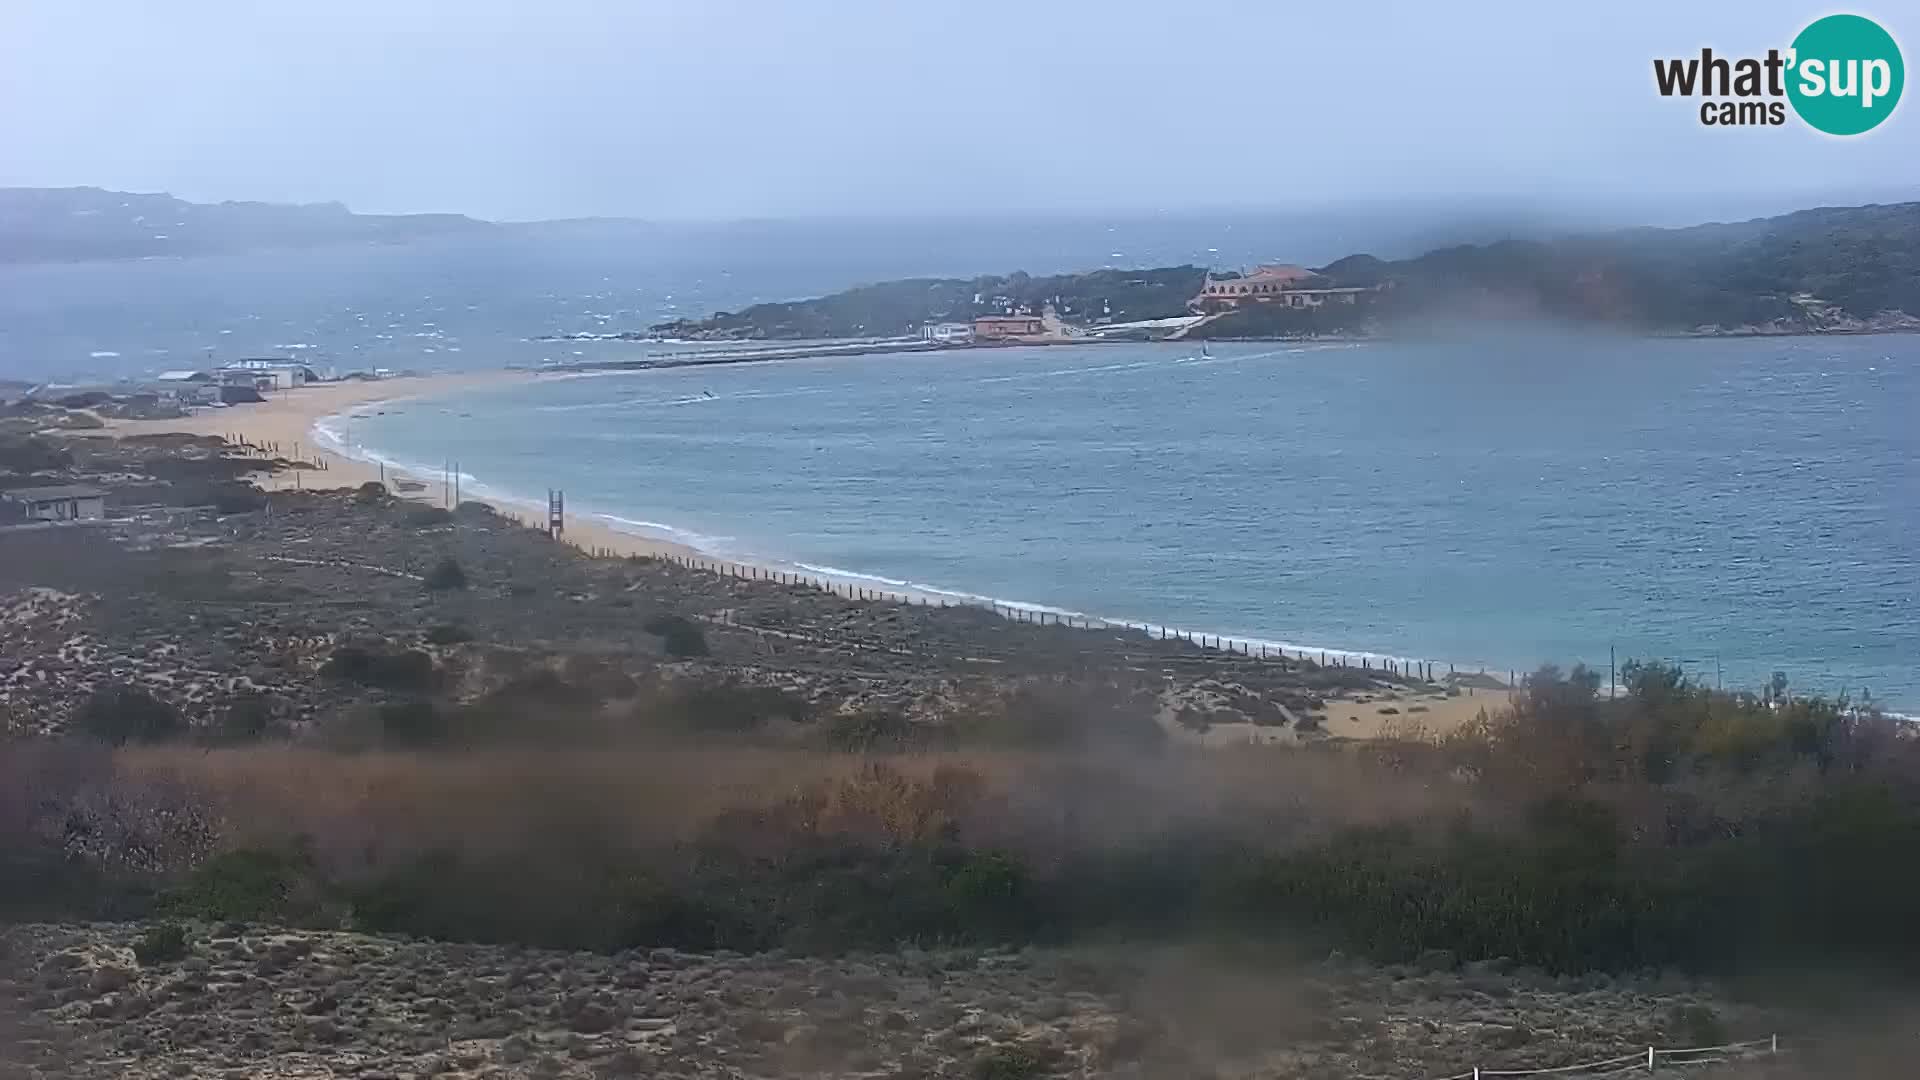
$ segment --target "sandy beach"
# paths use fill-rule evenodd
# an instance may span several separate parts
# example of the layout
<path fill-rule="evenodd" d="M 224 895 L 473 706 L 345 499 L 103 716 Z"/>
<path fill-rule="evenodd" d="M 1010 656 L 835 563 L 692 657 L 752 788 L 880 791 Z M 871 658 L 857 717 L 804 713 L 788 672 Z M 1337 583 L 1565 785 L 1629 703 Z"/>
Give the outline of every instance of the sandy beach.
<path fill-rule="evenodd" d="M 395 494 L 432 505 L 448 505 L 450 497 L 439 474 L 408 475 L 339 452 L 323 444 L 314 431 L 319 421 L 362 405 L 563 377 L 504 370 L 315 385 L 277 393 L 261 403 L 214 409 L 177 419 L 109 422 L 108 431 L 121 435 L 177 433 L 212 435 L 265 448 L 280 458 L 317 463 L 317 469 L 289 470 L 260 480 L 267 489 L 356 487 L 368 481 L 385 481 Z M 1496 710 L 1508 703 L 1505 691 L 1486 689 L 1453 695 L 1382 691 L 1356 700 L 1336 699 L 1328 703 L 1326 729 L 1336 737 L 1376 739 L 1389 728 L 1412 728 L 1427 736 L 1441 736 L 1476 719 L 1483 710 Z M 768 568 L 721 560 L 684 545 L 624 532 L 584 515 L 568 514 L 565 532 L 566 541 L 589 552 L 691 559 L 745 576 Z M 463 493 L 460 498 L 485 502 L 503 515 L 538 529 L 544 525 L 544 508 L 492 499 L 474 499 Z M 1268 741 L 1279 731 L 1236 726 L 1216 732 L 1206 741 L 1231 743 Z M 815 583 L 849 597 L 863 598 L 873 592 L 854 582 L 823 580 Z M 940 603 L 938 596 L 876 593 L 874 598 Z"/>
<path fill-rule="evenodd" d="M 321 420 L 361 405 L 554 378 L 531 372 L 505 370 L 314 385 L 276 393 L 261 403 L 205 410 L 180 419 L 108 422 L 114 434 L 153 434 L 175 432 L 217 436 L 273 449 L 276 456 L 319 464 L 321 469 L 291 470 L 260 481 L 270 490 L 298 485 L 313 488 L 356 487 L 365 482 L 385 480 L 395 494 L 433 505 L 447 505 L 449 495 L 439 474 L 408 475 L 343 454 L 323 445 L 313 429 Z M 564 539 L 582 549 L 617 554 L 708 558 L 689 547 L 620 531 L 584 516 L 569 514 Z M 543 508 L 491 499 L 478 500 L 462 492 L 462 500 L 486 502 L 502 514 L 537 528 L 544 524 Z"/>

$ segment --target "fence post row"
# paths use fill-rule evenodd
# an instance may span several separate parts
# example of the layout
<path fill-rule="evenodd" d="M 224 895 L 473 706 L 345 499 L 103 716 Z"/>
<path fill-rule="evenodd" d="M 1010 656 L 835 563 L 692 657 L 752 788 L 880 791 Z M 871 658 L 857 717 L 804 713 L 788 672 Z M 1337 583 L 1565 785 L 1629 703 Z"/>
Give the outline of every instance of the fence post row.
<path fill-rule="evenodd" d="M 839 595 L 843 588 L 848 599 L 875 600 L 931 607 L 936 601 L 931 598 L 833 582 L 807 575 L 752 566 L 745 566 L 681 555 L 670 555 L 667 560 L 679 566 L 739 578 L 771 581 L 786 585 L 803 585 Z M 1137 629 L 1163 642 L 1170 639 L 1252 658 L 1257 654 L 1252 642 L 1225 638 L 1220 635 L 1201 635 L 1156 624 L 1115 623 L 1099 619 L 1097 628 L 1103 630 L 1118 626 Z M 1013 622 L 1049 626 L 1048 611 L 1033 611 L 989 600 L 984 606 L 994 613 Z M 1419 675 L 1431 683 L 1435 661 L 1401 661 L 1382 657 L 1380 670 L 1384 673 Z M 1052 617 L 1052 624 L 1082 629 L 1096 630 L 1096 619 L 1058 613 Z M 1318 666 L 1350 666 L 1350 656 L 1318 650 Z M 1288 658 L 1284 646 L 1271 646 L 1262 641 L 1257 652 L 1259 659 Z M 613 557 L 612 548 L 588 548 L 596 556 Z M 1362 670 L 1372 670 L 1371 657 L 1361 656 Z M 940 597 L 937 604 L 944 609 L 955 605 L 947 597 Z M 1447 663 L 1448 676 L 1456 674 L 1456 665 Z M 1299 656 L 1304 661 L 1311 655 L 1303 648 Z M 1509 683 L 1514 684 L 1515 673 L 1509 672 Z"/>
<path fill-rule="evenodd" d="M 1476 1064 L 1469 1073 L 1457 1074 L 1444 1080 L 1488 1080 L 1495 1077 L 1528 1077 L 1570 1074 L 1603 1075 L 1589 1070 L 1605 1070 L 1604 1075 L 1640 1071 L 1643 1066 L 1648 1073 L 1657 1072 L 1660 1055 L 1665 1054 L 1671 1059 L 1681 1055 L 1717 1054 L 1731 1052 L 1727 1057 L 1700 1058 L 1669 1061 L 1675 1066 L 1724 1062 L 1736 1054 L 1747 1056 L 1763 1051 L 1770 1056 L 1780 1053 L 1777 1032 L 1766 1038 L 1715 1046 L 1679 1048 L 1663 1050 L 1649 1045 L 1643 1059 L 1637 1051 L 1617 1058 L 1553 1067 L 1498 1069 L 1484 1069 Z"/>

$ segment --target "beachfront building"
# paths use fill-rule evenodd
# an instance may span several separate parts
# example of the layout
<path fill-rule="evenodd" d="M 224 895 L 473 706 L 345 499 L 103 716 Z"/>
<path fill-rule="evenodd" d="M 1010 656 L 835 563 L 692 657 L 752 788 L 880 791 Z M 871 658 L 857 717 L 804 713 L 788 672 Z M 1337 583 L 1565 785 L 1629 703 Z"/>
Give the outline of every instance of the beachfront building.
<path fill-rule="evenodd" d="M 154 394 L 159 401 L 171 402 L 182 406 L 208 404 L 218 400 L 220 395 L 220 385 L 211 372 L 196 370 L 175 370 L 162 372 L 145 388 L 145 392 Z"/>
<path fill-rule="evenodd" d="M 1308 308 L 1324 306 L 1329 303 L 1350 305 L 1357 303 L 1360 295 L 1374 291 L 1363 287 L 1342 287 L 1334 288 L 1288 290 L 1279 299 L 1288 306 L 1296 308 Z"/>
<path fill-rule="evenodd" d="M 292 361 L 267 358 L 257 358 L 236 361 L 222 366 L 218 374 L 222 382 L 249 385 L 262 392 L 297 388 L 319 380 L 312 368 L 305 364 Z"/>
<path fill-rule="evenodd" d="M 974 328 L 972 324 L 960 322 L 926 323 L 921 329 L 921 338 L 941 344 L 958 345 L 971 343 L 974 337 Z"/>
<path fill-rule="evenodd" d="M 1363 287 L 1316 287 L 1315 283 L 1322 280 L 1313 270 L 1294 265 L 1263 265 L 1244 275 L 1217 278 L 1209 274 L 1204 281 L 1201 291 L 1188 302 L 1188 309 L 1197 314 L 1227 310 L 1248 303 L 1270 303 L 1300 309 L 1321 307 L 1329 303 L 1356 304 L 1361 294 L 1374 291 Z"/>
<path fill-rule="evenodd" d="M 1017 339 L 1027 337 L 1036 337 L 1044 334 L 1044 322 L 1039 315 L 986 315 L 975 318 L 972 329 L 974 339 L 986 341 Z"/>
<path fill-rule="evenodd" d="M 3 492 L 0 496 L 15 507 L 19 515 L 33 521 L 54 522 L 97 520 L 104 518 L 104 500 L 106 493 L 100 489 L 76 485 L 21 488 Z"/>

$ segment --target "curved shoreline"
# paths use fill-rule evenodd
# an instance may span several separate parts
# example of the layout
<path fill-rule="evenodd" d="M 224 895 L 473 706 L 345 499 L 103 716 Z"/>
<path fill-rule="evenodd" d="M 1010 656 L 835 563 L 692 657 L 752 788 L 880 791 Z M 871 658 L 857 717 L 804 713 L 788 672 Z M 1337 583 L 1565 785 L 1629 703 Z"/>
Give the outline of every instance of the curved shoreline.
<path fill-rule="evenodd" d="M 1450 670 L 1446 660 L 1365 649 L 1333 647 L 1260 636 L 1174 626 L 1149 619 L 1107 615 L 769 555 L 733 553 L 701 546 L 699 536 L 667 523 L 640 521 L 593 505 L 569 507 L 565 540 L 589 552 L 661 557 L 740 576 L 784 574 L 847 598 L 982 608 L 1011 619 L 1092 628 L 1129 629 L 1170 638 L 1183 637 L 1208 646 L 1250 654 L 1278 654 L 1340 664 L 1378 668 L 1390 664 L 1403 672 L 1431 670 L 1437 681 Z M 354 484 L 381 477 L 381 468 L 424 481 L 425 487 L 407 497 L 444 503 L 446 491 L 434 475 L 438 470 L 381 453 L 380 449 L 349 441 L 330 422 L 345 421 L 383 403 L 449 397 L 495 385 L 515 385 L 536 380 L 640 374 L 635 372 L 501 373 L 505 378 L 455 376 L 389 380 L 364 385 L 389 391 L 332 398 L 323 407 L 298 409 L 309 445 L 324 449 L 334 462 L 349 463 Z M 485 502 L 504 515 L 536 528 L 543 527 L 544 502 L 523 493 L 493 487 L 464 470 L 458 481 L 462 498 Z M 1508 683 L 1496 671 L 1478 663 L 1451 668 L 1462 675 Z M 272 437 L 286 443 L 284 426 Z"/>
<path fill-rule="evenodd" d="M 743 576 L 783 574 L 848 598 L 979 607 L 1019 621 L 1063 621 L 1075 626 L 1126 628 L 1170 636 L 1188 636 L 1239 651 L 1283 651 L 1287 655 L 1377 667 L 1384 659 L 1404 664 L 1431 662 L 1436 679 L 1446 672 L 1445 662 L 1370 650 L 1329 648 L 1265 637 L 1172 628 L 1148 619 L 1114 617 L 778 557 L 715 551 L 670 524 L 641 521 L 597 508 L 576 506 L 568 514 L 566 541 L 590 553 L 663 557 L 696 567 Z M 397 462 L 371 447 L 332 442 L 322 426 L 383 403 L 455 396 L 492 387 L 510 387 L 553 378 L 607 377 L 628 372 L 565 373 L 500 371 L 465 374 L 400 378 L 365 383 L 316 386 L 282 394 L 262 404 L 208 411 L 183 420 L 116 422 L 110 427 L 124 433 L 190 432 L 243 438 L 256 444 L 275 443 L 287 454 L 297 445 L 306 458 L 326 460 L 325 486 L 350 486 L 382 478 L 382 469 L 415 477 L 424 486 L 403 495 L 423 502 L 444 503 L 447 493 L 431 468 Z M 544 502 L 463 476 L 460 481 L 461 497 L 487 503 L 504 515 L 536 529 L 544 526 Z M 1504 673 L 1475 664 L 1455 669 L 1463 674 L 1485 672 L 1493 679 Z M 293 486 L 291 473 L 265 481 L 269 488 Z"/>

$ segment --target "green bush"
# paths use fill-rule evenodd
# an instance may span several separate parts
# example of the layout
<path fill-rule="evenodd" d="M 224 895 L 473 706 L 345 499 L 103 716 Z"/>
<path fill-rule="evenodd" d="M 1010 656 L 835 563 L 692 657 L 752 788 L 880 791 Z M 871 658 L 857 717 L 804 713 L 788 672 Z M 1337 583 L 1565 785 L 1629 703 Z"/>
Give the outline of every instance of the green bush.
<path fill-rule="evenodd" d="M 314 868 L 305 854 L 256 849 L 244 849 L 221 853 L 205 861 L 159 899 L 159 909 L 166 914 L 204 921 L 242 920 L 247 921 L 304 922 L 314 914 L 319 888 L 314 881 Z"/>
<path fill-rule="evenodd" d="M 836 714 L 824 722 L 819 736 L 829 748 L 847 752 L 896 752 L 908 749 L 917 743 L 915 725 L 897 713 L 882 709 L 867 709 L 856 712 Z"/>
<path fill-rule="evenodd" d="M 1046 906 L 1037 894 L 1026 867 L 1011 855 L 993 851 L 962 854 L 945 865 L 943 891 L 956 928 L 963 934 L 989 940 L 1023 939 L 1032 936 L 1047 921 Z"/>
<path fill-rule="evenodd" d="M 267 497 L 263 492 L 246 485 L 221 486 L 211 492 L 210 501 L 219 515 L 232 515 L 256 512 L 267 507 Z"/>
<path fill-rule="evenodd" d="M 276 733 L 284 733 L 279 727 L 279 716 L 272 697 L 264 694 L 250 693 L 234 697 L 221 709 L 213 723 L 201 731 L 199 740 L 208 745 L 234 745 L 256 742 Z"/>
<path fill-rule="evenodd" d="M 469 642 L 475 639 L 471 630 L 459 624 L 438 624 L 428 629 L 422 636 L 427 643 L 438 645 L 448 645 Z"/>
<path fill-rule="evenodd" d="M 440 680 L 440 673 L 429 654 L 415 649 L 397 650 L 346 644 L 338 648 L 320 669 L 321 676 L 346 680 L 366 686 L 400 692 L 424 692 L 435 688 Z"/>
<path fill-rule="evenodd" d="M 592 865 L 570 852 L 551 850 L 500 857 L 464 857 L 440 851 L 354 885 L 350 890 L 353 925 L 365 931 L 474 942 L 536 944 L 547 947 L 613 950 L 641 945 L 705 949 L 718 947 L 759 948 L 768 944 L 718 910 L 705 907 L 686 892 L 672 888 L 651 873 L 602 861 Z"/>
<path fill-rule="evenodd" d="M 648 633 L 661 637 L 663 649 L 671 656 L 683 658 L 708 656 L 708 646 L 703 632 L 697 624 L 680 615 L 665 614 L 648 619 L 642 626 Z"/>
<path fill-rule="evenodd" d="M 185 929 L 176 923 L 160 923 L 149 928 L 133 942 L 132 949 L 138 962 L 144 967 L 179 961 L 187 957 L 191 950 Z"/>
<path fill-rule="evenodd" d="M 776 687 L 742 685 L 734 682 L 700 682 L 693 685 L 672 685 L 655 699 L 644 699 L 637 705 L 642 720 L 671 731 L 714 734 L 748 732 L 771 720 L 802 723 L 811 717 L 811 705 L 804 700 Z"/>
<path fill-rule="evenodd" d="M 468 585 L 468 578 L 457 560 L 450 556 L 445 556 L 426 575 L 423 583 L 428 590 L 439 591 L 465 589 Z"/>
<path fill-rule="evenodd" d="M 64 470 L 72 466 L 72 455 L 69 450 L 51 440 L 33 436 L 0 435 L 0 469 L 21 474 Z"/>
<path fill-rule="evenodd" d="M 430 701 L 411 700 L 383 704 L 378 708 L 377 715 L 382 741 L 397 746 L 427 746 L 446 742 L 454 732 L 448 716 Z"/>
<path fill-rule="evenodd" d="M 1031 1080 L 1048 1072 L 1047 1059 L 1033 1048 L 1016 1043 L 995 1046 L 974 1061 L 970 1071 L 974 1080 Z"/>
<path fill-rule="evenodd" d="M 1038 748 L 1105 746 L 1154 751 L 1164 746 L 1166 734 L 1154 717 L 1159 704 L 1150 696 L 1124 686 L 1096 684 L 1069 679 L 1034 679 L 1024 681 L 958 712 L 949 724 L 956 739 L 963 743 Z"/>
<path fill-rule="evenodd" d="M 123 685 L 106 687 L 96 691 L 81 705 L 74 718 L 77 728 L 87 735 L 115 746 L 163 741 L 181 732 L 184 723 L 173 706 L 140 689 Z"/>
<path fill-rule="evenodd" d="M 444 526 L 452 523 L 455 517 L 448 509 L 416 503 L 405 503 L 400 511 L 401 521 L 405 526 L 419 530 L 424 530 Z"/>

